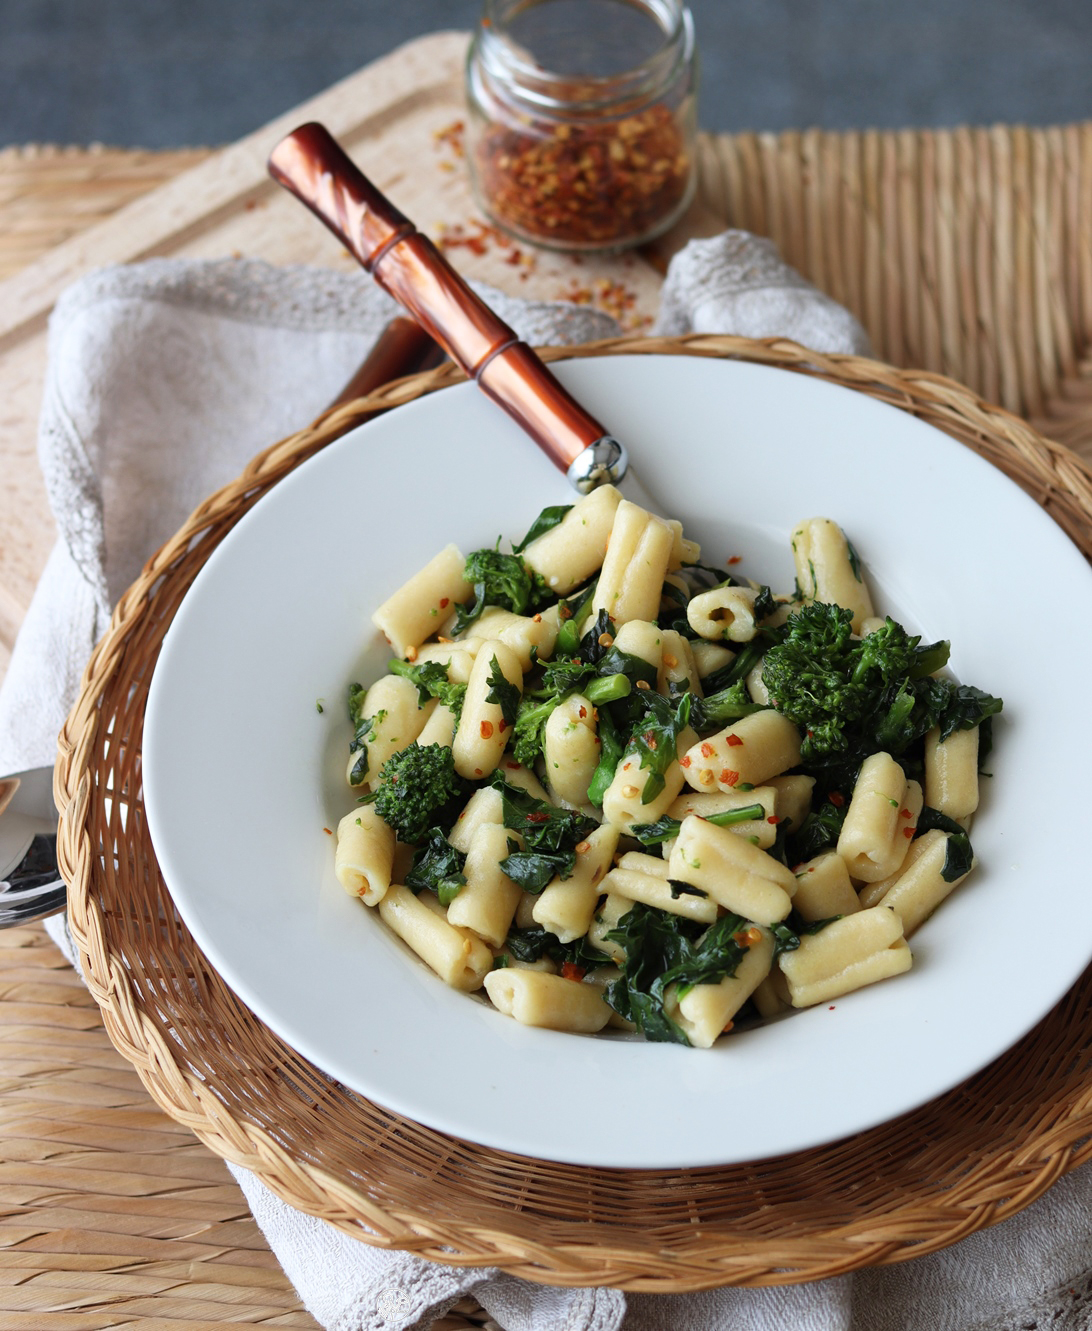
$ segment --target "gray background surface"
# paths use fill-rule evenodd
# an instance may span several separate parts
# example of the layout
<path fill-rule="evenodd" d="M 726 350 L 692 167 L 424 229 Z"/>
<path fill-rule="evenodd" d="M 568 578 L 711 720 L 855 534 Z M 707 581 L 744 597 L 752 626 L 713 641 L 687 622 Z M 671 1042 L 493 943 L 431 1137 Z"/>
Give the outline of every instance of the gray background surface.
<path fill-rule="evenodd" d="M 223 143 L 236 138 L 408 39 L 434 29 L 472 27 L 481 9 L 476 0 L 0 0 L 0 145 L 30 141 L 158 148 Z M 702 126 L 712 130 L 929 126 L 1003 121 L 1048 124 L 1092 116 L 1092 0 L 712 0 L 692 0 L 703 65 L 700 111 Z"/>

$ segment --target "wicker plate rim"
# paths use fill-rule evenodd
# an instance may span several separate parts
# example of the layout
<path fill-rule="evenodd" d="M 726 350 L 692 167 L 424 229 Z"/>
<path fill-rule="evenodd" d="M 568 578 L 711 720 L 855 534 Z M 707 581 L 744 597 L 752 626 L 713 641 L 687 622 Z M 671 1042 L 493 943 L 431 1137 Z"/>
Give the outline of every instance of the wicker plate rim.
<path fill-rule="evenodd" d="M 91 657 L 79 695 L 60 737 L 54 788 L 62 815 L 57 850 L 69 886 L 70 916 L 85 975 L 115 1047 L 133 1063 L 154 1100 L 172 1117 L 188 1125 L 214 1152 L 252 1171 L 285 1200 L 374 1245 L 409 1249 L 436 1261 L 465 1265 L 495 1265 L 526 1278 L 557 1284 L 611 1284 L 625 1288 L 678 1292 L 724 1284 L 776 1284 L 823 1278 L 870 1264 L 897 1261 L 938 1249 L 1020 1210 L 1092 1152 L 1092 1084 L 1074 1093 L 1061 1122 L 1040 1123 L 1038 1138 L 1014 1144 L 1008 1172 L 971 1170 L 960 1187 L 945 1186 L 944 1200 L 922 1214 L 923 1194 L 909 1199 L 915 1222 L 899 1227 L 898 1210 L 830 1228 L 822 1237 L 756 1237 L 749 1245 L 698 1231 L 692 1265 L 673 1252 L 652 1260 L 645 1250 L 597 1247 L 592 1252 L 575 1227 L 571 1243 L 549 1247 L 535 1243 L 511 1221 L 503 1228 L 473 1221 L 437 1223 L 435 1211 L 411 1199 L 398 1208 L 381 1208 L 351 1184 L 291 1155 L 256 1118 L 234 1118 L 213 1089 L 185 1068 L 148 1013 L 137 974 L 111 949 L 94 878 L 101 869 L 88 826 L 96 766 L 102 763 L 101 704 L 134 635 L 160 642 L 168 621 L 148 613 L 168 600 L 173 566 L 219 521 L 226 531 L 266 489 L 320 448 L 368 416 L 460 380 L 459 373 L 447 368 L 403 380 L 335 411 L 255 457 L 238 479 L 208 498 L 151 560 L 117 606 L 110 629 Z M 863 392 L 933 421 L 995 463 L 1044 506 L 1088 556 L 1092 515 L 1092 473 L 1078 458 L 1035 433 L 1025 422 L 939 375 L 901 370 L 859 357 L 822 355 L 779 338 L 758 342 L 727 336 L 692 335 L 684 338 L 620 338 L 575 348 L 547 348 L 546 359 L 619 354 L 680 354 L 743 359 L 813 375 Z M 544 1162 L 522 1162 L 531 1173 Z M 464 1154 L 482 1150 L 460 1142 Z"/>

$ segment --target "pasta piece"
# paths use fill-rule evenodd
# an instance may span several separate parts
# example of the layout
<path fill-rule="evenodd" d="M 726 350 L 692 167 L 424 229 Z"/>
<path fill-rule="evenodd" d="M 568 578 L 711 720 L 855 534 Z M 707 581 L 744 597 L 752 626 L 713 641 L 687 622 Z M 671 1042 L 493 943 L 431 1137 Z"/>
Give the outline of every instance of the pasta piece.
<path fill-rule="evenodd" d="M 621 977 L 621 972 L 616 966 L 605 965 L 588 972 L 584 979 L 583 983 L 595 986 L 604 995 L 608 985 Z M 623 1030 L 632 1033 L 637 1031 L 636 1025 L 622 1017 L 611 1008 L 611 1015 L 607 1023 L 609 1027 Z"/>
<path fill-rule="evenodd" d="M 544 956 L 535 961 L 524 961 L 515 956 L 511 951 L 502 948 L 495 952 L 495 968 L 509 968 L 513 969 L 539 971 L 549 974 L 557 974 L 557 964 L 549 958 Z"/>
<path fill-rule="evenodd" d="M 717 918 L 717 902 L 699 888 L 700 896 L 687 891 L 673 893 L 671 885 L 666 878 L 650 873 L 618 868 L 607 874 L 602 885 L 611 895 L 621 896 L 632 902 L 640 902 L 664 911 L 704 923 L 712 923 Z"/>
<path fill-rule="evenodd" d="M 550 802 L 547 792 L 534 773 L 509 756 L 504 758 L 499 767 L 506 782 L 510 785 L 525 791 L 534 798 L 544 802 Z"/>
<path fill-rule="evenodd" d="M 535 894 L 524 891 L 517 906 L 515 920 L 516 928 L 527 929 L 535 926 L 534 911 L 538 898 Z"/>
<path fill-rule="evenodd" d="M 800 737 L 796 727 L 779 713 L 771 709 L 754 713 L 737 721 L 689 748 L 681 760 L 687 783 L 698 791 L 731 790 L 741 783 L 758 786 L 800 763 Z"/>
<path fill-rule="evenodd" d="M 559 596 L 566 596 L 602 566 L 616 512 L 621 500 L 621 493 L 612 485 L 602 485 L 575 503 L 559 524 L 529 544 L 523 552 L 522 558 L 532 569 L 542 575 L 550 589 Z"/>
<path fill-rule="evenodd" d="M 449 842 L 464 854 L 468 854 L 473 836 L 479 827 L 485 824 L 503 824 L 503 809 L 501 793 L 490 786 L 484 786 L 475 791 L 463 809 L 448 836 Z"/>
<path fill-rule="evenodd" d="M 745 687 L 751 700 L 764 706 L 770 706 L 770 694 L 765 685 L 762 674 L 763 663 L 761 659 L 744 678 Z"/>
<path fill-rule="evenodd" d="M 791 1000 L 784 976 L 778 967 L 774 966 L 769 973 L 754 990 L 751 996 L 753 1002 L 761 1017 L 765 1019 L 769 1019 L 791 1008 Z"/>
<path fill-rule="evenodd" d="M 360 751 L 351 751 L 347 771 L 348 783 L 354 787 L 375 782 L 384 762 L 410 745 L 423 729 L 436 705 L 434 698 L 422 706 L 417 688 L 408 680 L 396 675 L 381 676 L 367 691 L 360 715 L 372 719 L 373 725 L 364 742 L 367 753 L 366 761 L 362 765 Z"/>
<path fill-rule="evenodd" d="M 624 947 L 616 941 L 607 939 L 606 935 L 615 929 L 620 921 L 633 907 L 633 902 L 621 896 L 608 893 L 599 905 L 587 934 L 587 940 L 590 945 L 603 953 L 618 965 L 624 964 L 626 956 Z"/>
<path fill-rule="evenodd" d="M 903 862 L 914 834 L 922 806 L 922 792 L 918 782 L 908 782 L 901 766 L 887 753 L 878 753 L 867 758 L 861 767 L 837 844 L 837 852 L 845 861 L 851 878 L 859 882 L 874 882 L 892 875 Z"/>
<path fill-rule="evenodd" d="M 655 856 L 639 852 L 630 851 L 625 853 L 618 858 L 616 867 L 621 869 L 648 874 L 661 878 L 666 882 L 669 877 L 669 867 L 664 860 Z"/>
<path fill-rule="evenodd" d="M 469 992 L 480 988 L 493 964 L 493 953 L 483 942 L 473 939 L 453 926 L 402 885 L 391 885 L 379 903 L 378 909 L 383 920 L 437 975 L 452 987 Z"/>
<path fill-rule="evenodd" d="M 471 839 L 463 871 L 467 881 L 447 907 L 447 918 L 451 924 L 470 929 L 494 948 L 499 948 L 506 938 L 523 891 L 500 869 L 500 862 L 510 853 L 509 838 L 521 845 L 522 839 L 502 825 L 486 823 L 478 827 Z"/>
<path fill-rule="evenodd" d="M 386 636 L 399 656 L 404 656 L 434 635 L 453 604 L 469 602 L 473 597 L 473 588 L 464 579 L 465 558 L 454 544 L 449 544 L 380 606 L 373 615 L 373 622 Z"/>
<path fill-rule="evenodd" d="M 726 909 L 763 925 L 779 922 L 788 916 L 797 884 L 791 870 L 764 851 L 732 833 L 692 815 L 683 820 L 669 859 L 670 877 L 700 888 Z"/>
<path fill-rule="evenodd" d="M 860 895 L 861 904 L 867 907 L 881 903 L 896 912 L 902 921 L 904 934 L 908 939 L 967 876 L 967 872 L 947 882 L 943 877 L 951 834 L 937 829 L 933 829 L 914 840 L 902 866 L 893 877 L 865 886 Z M 972 869 L 977 861 L 972 860 Z"/>
<path fill-rule="evenodd" d="M 602 807 L 605 820 L 615 825 L 624 832 L 635 823 L 654 822 L 663 814 L 680 792 L 684 784 L 683 768 L 678 760 L 672 762 L 665 773 L 663 789 L 648 803 L 643 802 L 644 792 L 650 771 L 641 768 L 639 756 L 631 753 L 622 757 L 617 766 L 610 785 L 604 794 Z M 680 733 L 676 747 L 680 755 L 696 736 L 693 730 L 687 727 Z"/>
<path fill-rule="evenodd" d="M 423 746 L 433 745 L 452 746 L 456 725 L 455 713 L 446 705 L 437 703 L 415 742 Z"/>
<path fill-rule="evenodd" d="M 875 632 L 884 627 L 886 623 L 886 618 L 879 616 L 873 615 L 863 619 L 860 627 L 859 634 L 862 638 L 867 636 Z"/>
<path fill-rule="evenodd" d="M 794 909 L 807 921 L 814 922 L 854 913 L 860 909 L 862 904 L 853 888 L 845 862 L 834 850 L 817 856 L 796 868 L 797 889 L 793 899 Z"/>
<path fill-rule="evenodd" d="M 592 614 L 604 609 L 617 626 L 634 619 L 653 621 L 658 613 L 663 584 L 674 543 L 674 534 L 665 522 L 624 499 L 618 506 L 610 533 L 609 544 L 592 603 Z"/>
<path fill-rule="evenodd" d="M 684 537 L 682 522 L 676 519 L 671 519 L 666 521 L 673 534 L 673 544 L 668 566 L 670 571 L 675 571 L 687 565 L 691 565 L 700 561 L 701 555 L 701 548 L 699 544 Z"/>
<path fill-rule="evenodd" d="M 925 804 L 958 821 L 968 818 L 977 810 L 979 799 L 978 764 L 979 728 L 975 727 L 954 732 L 941 743 L 939 728 L 932 728 L 925 736 L 924 771 Z"/>
<path fill-rule="evenodd" d="M 485 609 L 469 630 L 474 637 L 492 642 L 501 641 L 515 653 L 522 671 L 529 671 L 534 660 L 547 660 L 553 655 L 559 627 L 558 610 L 556 606 L 533 616 L 516 615 L 500 607 L 491 606 Z"/>
<path fill-rule="evenodd" d="M 703 639 L 715 642 L 727 640 L 736 643 L 750 642 L 754 637 L 756 630 L 754 608 L 757 592 L 749 587 L 739 586 L 722 586 L 694 596 L 687 606 L 687 619 L 692 629 Z"/>
<path fill-rule="evenodd" d="M 335 858 L 335 874 L 346 892 L 359 897 L 369 906 L 376 906 L 390 886 L 395 847 L 395 834 L 369 805 L 363 805 L 345 815 L 338 824 Z"/>
<path fill-rule="evenodd" d="M 587 803 L 589 786 L 598 765 L 601 747 L 597 732 L 596 710 L 592 703 L 581 694 L 574 694 L 560 702 L 548 718 L 543 731 L 543 755 L 547 778 L 553 792 L 562 800 L 572 805 L 581 806 Z"/>
<path fill-rule="evenodd" d="M 664 630 L 662 634 L 661 657 L 658 672 L 657 687 L 661 695 L 671 697 L 672 687 L 677 691 L 688 690 L 693 696 L 702 697 L 703 691 L 690 641 L 676 630 Z"/>
<path fill-rule="evenodd" d="M 523 674 L 516 653 L 502 642 L 494 642 L 477 654 L 468 684 L 461 716 L 453 744 L 455 771 L 466 779 L 482 778 L 494 770 L 501 759 L 508 739 L 509 722 L 505 721 L 501 703 L 487 701 L 492 689 L 490 678 L 496 663 L 507 682 L 522 694 Z"/>
<path fill-rule="evenodd" d="M 734 976 L 727 977 L 715 984 L 699 984 L 692 987 L 679 998 L 677 986 L 670 985 L 665 995 L 665 1013 L 683 1029 L 692 1047 L 709 1048 L 724 1031 L 730 1028 L 731 1020 L 759 985 L 769 974 L 773 958 L 774 940 L 769 931 L 757 925 L 749 925 L 747 931 L 750 936 L 759 935 L 748 946 Z"/>
<path fill-rule="evenodd" d="M 661 666 L 664 634 L 658 624 L 642 619 L 631 619 L 619 627 L 615 637 L 614 645 L 623 653 L 638 657 L 651 666 L 654 671 L 658 672 Z"/>
<path fill-rule="evenodd" d="M 584 936 L 591 926 L 597 902 L 605 888 L 602 884 L 616 849 L 619 830 L 605 823 L 578 845 L 573 873 L 566 879 L 555 877 L 538 896 L 531 911 L 534 922 L 556 935 L 561 943 L 568 943 Z"/>
<path fill-rule="evenodd" d="M 909 969 L 912 963 L 911 953 L 903 935 L 902 922 L 897 914 L 883 905 L 863 910 L 830 924 L 816 934 L 802 937 L 797 950 L 782 953 L 778 961 L 787 981 L 793 1007 L 800 1008 L 827 1001 Z"/>
<path fill-rule="evenodd" d="M 775 790 L 777 798 L 775 813 L 783 821 L 791 820 L 792 829 L 798 830 L 810 810 L 815 778 L 804 775 L 792 775 L 771 777 L 767 784 Z"/>
<path fill-rule="evenodd" d="M 526 1025 L 576 1033 L 596 1033 L 608 1023 L 611 1011 L 598 987 L 538 971 L 503 968 L 491 971 L 485 978 L 485 988 L 494 1006 L 503 1013 Z"/>
<path fill-rule="evenodd" d="M 698 671 L 699 678 L 704 679 L 709 675 L 731 664 L 737 654 L 722 644 L 699 639 L 690 641 L 690 646 Z"/>
<path fill-rule="evenodd" d="M 746 792 L 733 791 L 708 793 L 699 793 L 684 790 L 667 809 L 668 816 L 681 820 L 692 814 L 707 819 L 711 816 L 760 803 L 763 810 L 761 817 L 730 825 L 725 829 L 767 850 L 776 841 L 777 825 L 777 794 L 771 783 Z"/>
<path fill-rule="evenodd" d="M 861 575 L 857 559 L 840 527 L 827 518 L 813 518 L 802 523 L 793 531 L 791 539 L 799 590 L 806 599 L 837 605 L 853 612 L 852 629 L 860 634 L 863 621 L 874 616 L 871 598 Z"/>
<path fill-rule="evenodd" d="M 474 658 L 485 640 L 480 637 L 474 636 L 455 641 L 427 642 L 418 648 L 414 657 L 415 664 L 437 661 L 446 666 L 449 680 L 455 683 L 466 683 L 469 678 Z"/>

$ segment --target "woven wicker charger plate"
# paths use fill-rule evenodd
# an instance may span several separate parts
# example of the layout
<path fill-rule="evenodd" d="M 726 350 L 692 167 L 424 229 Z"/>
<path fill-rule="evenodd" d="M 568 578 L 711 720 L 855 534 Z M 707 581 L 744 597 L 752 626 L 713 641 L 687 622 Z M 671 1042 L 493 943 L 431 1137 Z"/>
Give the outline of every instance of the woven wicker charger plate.
<path fill-rule="evenodd" d="M 92 656 L 78 700 L 62 732 L 55 781 L 62 817 L 58 846 L 70 893 L 70 919 L 88 980 L 114 1044 L 134 1065 L 155 1101 L 221 1155 L 257 1173 L 280 1197 L 366 1241 L 448 1263 L 491 1266 L 540 1282 L 676 1293 L 727 1284 L 762 1285 L 812 1280 L 934 1251 L 1017 1212 L 1092 1153 L 1092 969 L 1026 1038 L 982 1073 L 914 1112 L 842 1143 L 749 1165 L 678 1171 L 599 1170 L 530 1160 L 463 1142 L 396 1116 L 327 1079 L 258 1021 L 208 964 L 174 911 L 148 836 L 141 800 L 141 737 L 147 689 L 164 635 L 183 596 L 216 544 L 258 498 L 290 470 L 368 415 L 454 382 L 457 373 L 444 369 L 403 381 L 340 409 L 258 456 L 238 480 L 211 497 L 152 560 L 118 605 L 110 631 Z M 546 357 L 648 353 L 736 357 L 813 375 L 870 394 L 938 426 L 1002 469 L 1048 510 L 1086 555 L 1092 557 L 1092 473 L 1073 455 L 951 381 L 851 357 L 823 356 L 786 342 L 697 336 L 674 339 L 623 338 L 585 348 L 549 352 Z"/>

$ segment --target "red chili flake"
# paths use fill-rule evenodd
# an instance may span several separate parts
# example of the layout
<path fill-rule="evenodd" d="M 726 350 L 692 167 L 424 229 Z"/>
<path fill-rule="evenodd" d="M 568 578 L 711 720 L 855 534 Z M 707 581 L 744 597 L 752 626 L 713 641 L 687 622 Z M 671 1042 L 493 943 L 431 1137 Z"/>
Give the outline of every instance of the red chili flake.
<path fill-rule="evenodd" d="M 693 762 L 688 754 L 679 759 L 680 765 L 684 768 L 689 768 Z"/>
<path fill-rule="evenodd" d="M 508 761 L 505 765 L 508 770 L 516 771 L 519 770 L 520 765 L 513 761 Z"/>
<path fill-rule="evenodd" d="M 585 719 L 587 716 L 587 710 L 585 706 L 581 705 L 578 710 L 578 715 L 579 719 Z"/>
<path fill-rule="evenodd" d="M 502 718 L 499 723 L 499 733 L 503 734 L 508 727 L 508 723 Z"/>
<path fill-rule="evenodd" d="M 832 1011 L 835 1010 L 835 1005 L 830 1005 L 827 1009 Z"/>
<path fill-rule="evenodd" d="M 651 750 L 656 751 L 658 746 L 656 736 L 651 732 L 645 732 L 643 738 L 645 742 Z"/>
<path fill-rule="evenodd" d="M 740 773 L 729 769 L 723 769 L 719 775 L 718 779 L 720 783 L 733 786 L 739 781 Z"/>
<path fill-rule="evenodd" d="M 572 618 L 572 611 L 563 601 L 559 605 L 559 611 L 558 616 L 560 621 L 565 621 Z"/>
<path fill-rule="evenodd" d="M 569 961 L 562 963 L 561 972 L 561 977 L 565 979 L 576 981 L 582 981 L 586 973 L 585 969 L 574 963 Z"/>
<path fill-rule="evenodd" d="M 487 739 L 492 737 L 494 729 L 493 724 L 487 720 L 483 720 L 480 724 L 480 734 L 483 739 Z"/>
<path fill-rule="evenodd" d="M 702 742 L 700 749 L 701 756 L 708 758 L 714 756 L 714 749 L 712 745 L 707 742 Z"/>
<path fill-rule="evenodd" d="M 910 810 L 904 807 L 900 812 L 900 818 L 908 818 L 912 816 Z"/>
<path fill-rule="evenodd" d="M 739 555 L 733 555 L 726 560 L 726 564 L 729 566 L 733 566 L 741 562 L 743 557 Z"/>
<path fill-rule="evenodd" d="M 526 821 L 533 823 L 541 823 L 549 821 L 550 815 L 547 811 L 532 811 L 526 815 Z"/>
<path fill-rule="evenodd" d="M 783 820 L 779 817 L 774 815 L 769 815 L 766 820 L 769 824 L 774 825 L 778 824 Z"/>
<path fill-rule="evenodd" d="M 450 598 L 445 597 L 440 600 L 439 605 L 439 609 L 446 609 L 450 603 Z"/>
<path fill-rule="evenodd" d="M 327 827 L 324 827 L 323 830 L 327 835 L 334 835 L 331 829 Z"/>
<path fill-rule="evenodd" d="M 908 839 L 912 839 L 917 829 L 913 827 L 907 827 L 903 829 L 904 836 Z"/>
<path fill-rule="evenodd" d="M 726 742 L 728 746 L 733 747 L 740 746 L 745 742 L 737 735 L 731 734 L 727 736 Z"/>
<path fill-rule="evenodd" d="M 837 807 L 842 807 L 845 803 L 845 797 L 839 792 L 835 791 L 830 793 L 828 798 L 831 803 Z"/>

